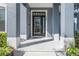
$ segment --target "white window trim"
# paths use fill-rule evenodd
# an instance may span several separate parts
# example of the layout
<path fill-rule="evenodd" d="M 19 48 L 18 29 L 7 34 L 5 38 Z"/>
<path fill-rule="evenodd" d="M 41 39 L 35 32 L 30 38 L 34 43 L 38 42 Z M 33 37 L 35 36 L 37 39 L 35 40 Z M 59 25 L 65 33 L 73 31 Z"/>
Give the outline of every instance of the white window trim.
<path fill-rule="evenodd" d="M 7 4 L 5 3 L 0 3 L 0 6 L 5 8 L 5 32 L 7 32 Z"/>
<path fill-rule="evenodd" d="M 45 37 L 47 37 L 47 10 L 31 10 L 31 37 L 35 37 L 32 35 L 32 13 L 35 12 L 45 12 L 46 14 L 46 29 L 45 33 L 46 31 Z"/>

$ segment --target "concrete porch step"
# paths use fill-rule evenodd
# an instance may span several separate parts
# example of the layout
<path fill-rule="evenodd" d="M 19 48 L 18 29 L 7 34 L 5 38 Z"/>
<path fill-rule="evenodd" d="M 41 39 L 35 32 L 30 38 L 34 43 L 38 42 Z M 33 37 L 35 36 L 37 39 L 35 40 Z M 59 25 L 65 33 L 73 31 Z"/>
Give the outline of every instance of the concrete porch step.
<path fill-rule="evenodd" d="M 23 55 L 26 56 L 56 56 L 55 52 L 27 52 Z"/>
<path fill-rule="evenodd" d="M 66 53 L 64 52 L 57 52 L 53 51 L 47 52 L 41 52 L 35 51 L 37 52 L 27 52 L 22 56 L 66 56 Z"/>
<path fill-rule="evenodd" d="M 17 50 L 15 51 L 14 52 L 14 56 L 66 56 L 66 52 L 62 51 L 23 51 Z"/>

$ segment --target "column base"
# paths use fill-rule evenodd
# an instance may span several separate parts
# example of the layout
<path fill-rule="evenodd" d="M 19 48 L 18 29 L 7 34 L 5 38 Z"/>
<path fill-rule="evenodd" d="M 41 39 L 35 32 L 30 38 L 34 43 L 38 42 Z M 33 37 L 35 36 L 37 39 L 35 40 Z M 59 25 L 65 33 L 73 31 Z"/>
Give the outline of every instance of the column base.
<path fill-rule="evenodd" d="M 19 47 L 20 43 L 20 37 L 8 37 L 7 40 L 7 45 L 14 48 L 15 49 L 17 49 Z"/>
<path fill-rule="evenodd" d="M 60 39 L 59 41 L 59 36 L 58 39 L 57 37 L 55 41 L 55 39 L 53 40 L 57 43 L 55 43 L 55 49 L 54 47 L 55 51 L 65 51 L 64 42 L 64 37 L 60 37 Z"/>
<path fill-rule="evenodd" d="M 59 39 L 59 34 L 54 34 L 54 41 L 58 41 Z"/>
<path fill-rule="evenodd" d="M 20 35 L 20 38 L 23 39 L 27 39 L 27 36 L 25 35 Z"/>

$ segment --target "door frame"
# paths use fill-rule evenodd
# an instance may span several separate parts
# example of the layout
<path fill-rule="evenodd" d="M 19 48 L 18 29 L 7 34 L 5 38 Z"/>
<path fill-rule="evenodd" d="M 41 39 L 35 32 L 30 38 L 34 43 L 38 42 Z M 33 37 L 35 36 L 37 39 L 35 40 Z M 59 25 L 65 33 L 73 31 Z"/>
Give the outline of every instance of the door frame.
<path fill-rule="evenodd" d="M 31 10 L 31 37 L 36 37 L 38 36 L 33 36 L 32 33 L 33 33 L 32 30 L 32 19 L 33 21 L 32 15 L 33 17 L 32 13 L 35 12 L 45 12 L 46 13 L 45 17 L 46 21 L 46 28 L 45 26 L 46 30 L 45 33 L 46 31 L 45 36 L 46 38 L 47 36 L 47 10 Z M 40 37 L 39 35 L 38 37 Z"/>

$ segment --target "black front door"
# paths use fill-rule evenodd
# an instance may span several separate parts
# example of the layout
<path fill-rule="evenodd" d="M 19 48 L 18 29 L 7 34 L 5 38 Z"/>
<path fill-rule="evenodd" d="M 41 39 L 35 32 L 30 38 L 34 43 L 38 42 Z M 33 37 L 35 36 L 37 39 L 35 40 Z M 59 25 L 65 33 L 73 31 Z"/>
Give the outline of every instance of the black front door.
<path fill-rule="evenodd" d="M 45 16 L 40 16 L 42 15 L 37 16 L 35 15 L 33 16 L 32 25 L 32 35 L 35 36 L 45 36 Z"/>

